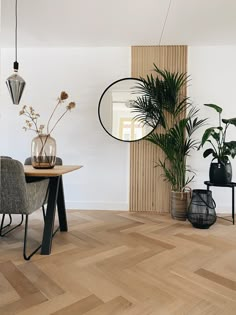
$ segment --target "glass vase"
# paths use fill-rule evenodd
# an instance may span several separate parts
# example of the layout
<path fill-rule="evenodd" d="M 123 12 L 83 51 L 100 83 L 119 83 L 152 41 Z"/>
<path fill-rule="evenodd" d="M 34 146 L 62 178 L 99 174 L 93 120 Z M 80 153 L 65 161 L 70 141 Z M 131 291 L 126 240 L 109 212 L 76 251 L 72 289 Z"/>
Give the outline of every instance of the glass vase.
<path fill-rule="evenodd" d="M 37 169 L 49 169 L 54 167 L 56 162 L 56 143 L 55 139 L 48 134 L 41 134 L 36 137 L 32 140 L 31 151 L 31 156 L 32 166 Z"/>

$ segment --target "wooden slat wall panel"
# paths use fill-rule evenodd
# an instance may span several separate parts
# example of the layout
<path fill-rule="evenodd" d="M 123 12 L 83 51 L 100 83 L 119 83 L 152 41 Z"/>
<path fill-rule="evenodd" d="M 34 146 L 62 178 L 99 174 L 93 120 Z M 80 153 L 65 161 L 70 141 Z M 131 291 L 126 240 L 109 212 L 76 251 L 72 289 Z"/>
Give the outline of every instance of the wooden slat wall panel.
<path fill-rule="evenodd" d="M 163 158 L 163 154 L 159 148 L 152 144 L 146 141 L 139 141 L 130 144 L 130 211 L 154 211 L 160 213 L 165 212 L 169 212 L 170 200 L 170 185 L 163 181 L 163 177 L 161 175 L 161 169 L 158 167 L 155 168 L 155 163 L 159 158 Z M 153 62 L 162 69 L 166 69 L 172 71 L 187 72 L 187 46 L 136 46 L 132 48 L 132 77 L 144 77 L 148 74 L 153 73 Z"/>

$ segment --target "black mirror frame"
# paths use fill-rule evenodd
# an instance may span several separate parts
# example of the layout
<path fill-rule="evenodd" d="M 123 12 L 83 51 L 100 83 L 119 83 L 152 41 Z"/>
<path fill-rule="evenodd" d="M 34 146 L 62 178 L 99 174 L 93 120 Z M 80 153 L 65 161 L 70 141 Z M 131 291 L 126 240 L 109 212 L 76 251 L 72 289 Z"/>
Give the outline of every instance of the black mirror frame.
<path fill-rule="evenodd" d="M 99 100 L 98 107 L 98 117 L 101 125 L 108 135 L 117 140 L 122 142 L 126 142 L 130 143 L 135 142 L 142 140 L 143 140 L 153 132 L 156 128 L 158 124 L 158 121 L 157 124 L 148 134 L 143 137 L 139 139 L 133 140 L 123 140 L 116 137 L 109 133 L 106 129 L 102 122 L 100 115 L 100 108 L 101 102 L 105 93 L 106 93 L 109 88 L 119 82 L 127 80 L 135 80 L 141 82 L 142 82 L 142 80 L 138 78 L 131 77 L 127 77 L 125 78 L 119 79 L 111 83 L 104 91 L 101 96 Z"/>

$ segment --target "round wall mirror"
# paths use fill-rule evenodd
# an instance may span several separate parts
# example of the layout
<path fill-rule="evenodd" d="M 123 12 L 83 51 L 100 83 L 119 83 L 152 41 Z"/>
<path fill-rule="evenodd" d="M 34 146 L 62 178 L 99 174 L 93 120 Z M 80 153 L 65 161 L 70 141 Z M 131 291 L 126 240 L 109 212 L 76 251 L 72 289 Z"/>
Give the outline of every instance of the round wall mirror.
<path fill-rule="evenodd" d="M 138 112 L 134 110 L 134 105 L 138 98 L 143 97 L 138 87 L 142 82 L 141 80 L 134 78 L 125 78 L 114 82 L 106 88 L 101 97 L 99 102 L 98 111 L 99 119 L 102 126 L 109 135 L 119 140 L 124 141 L 130 142 L 140 140 L 142 139 L 152 132 L 155 128 L 152 127 L 137 119 Z"/>

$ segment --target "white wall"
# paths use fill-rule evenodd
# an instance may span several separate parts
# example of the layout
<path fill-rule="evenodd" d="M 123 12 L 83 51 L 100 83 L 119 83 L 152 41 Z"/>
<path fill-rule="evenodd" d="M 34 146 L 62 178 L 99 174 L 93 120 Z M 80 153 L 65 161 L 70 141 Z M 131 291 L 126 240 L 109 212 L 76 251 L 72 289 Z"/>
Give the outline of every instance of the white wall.
<path fill-rule="evenodd" d="M 198 105 L 200 109 L 200 117 L 209 117 L 208 124 L 211 125 L 218 126 L 218 114 L 213 110 L 202 105 L 205 103 L 215 103 L 223 108 L 222 118 L 229 118 L 236 117 L 236 104 L 235 89 L 236 81 L 235 77 L 236 71 L 236 46 L 212 46 L 210 47 L 189 47 L 188 56 L 188 71 L 191 76 L 191 81 L 188 93 L 195 105 Z M 191 186 L 195 188 L 205 188 L 204 181 L 209 179 L 209 166 L 211 161 L 211 157 L 204 159 L 202 156 L 203 150 L 197 152 L 189 159 L 189 163 L 197 173 L 195 181 Z M 231 190 L 228 188 L 220 188 L 213 188 L 213 196 L 216 200 L 218 212 L 231 212 Z M 235 127 L 230 127 L 227 140 L 236 140 L 236 131 Z M 236 159 L 231 161 L 233 170 L 233 181 L 236 181 Z M 198 134 L 200 138 L 205 128 L 203 128 Z"/>
<path fill-rule="evenodd" d="M 129 144 L 117 141 L 107 135 L 99 123 L 97 112 L 97 107 L 100 96 L 105 88 L 112 82 L 118 79 L 130 76 L 130 47 L 122 48 L 101 48 L 19 49 L 20 73 L 27 83 L 21 104 L 31 105 L 42 114 L 42 120 L 46 120 L 60 91 L 66 90 L 74 101 L 78 104 L 76 111 L 69 114 L 61 122 L 53 134 L 57 141 L 58 149 L 58 155 L 62 157 L 65 164 L 81 164 L 85 166 L 79 171 L 69 174 L 64 177 L 67 207 L 79 209 L 115 209 L 124 210 L 128 209 L 129 179 Z M 200 107 L 200 116 L 205 117 L 210 117 L 209 122 L 217 124 L 217 115 L 213 110 L 203 107 L 204 103 L 216 103 L 224 108 L 223 117 L 236 117 L 235 100 L 236 46 L 224 46 L 198 47 L 189 47 L 188 58 L 188 71 L 191 76 L 191 83 L 188 92 L 194 103 Z M 20 107 L 12 105 L 4 80 L 12 73 L 12 65 L 14 58 L 13 50 L 1 49 L 0 116 L 0 155 L 10 155 L 22 161 L 30 154 L 30 144 L 34 134 L 22 130 L 23 118 L 18 116 Z M 190 157 L 189 162 L 197 174 L 192 188 L 205 188 L 203 182 L 208 179 L 208 171 L 211 158 L 204 159 L 200 150 Z M 231 212 L 231 195 L 229 189 L 214 188 L 213 193 L 217 203 L 218 212 Z M 232 160 L 233 180 L 236 181 L 236 160 Z M 231 128 L 228 139 L 234 141 L 235 129 Z M 200 139 L 203 130 L 198 133 Z"/>
<path fill-rule="evenodd" d="M 118 141 L 107 135 L 100 125 L 97 112 L 98 102 L 103 91 L 109 84 L 118 79 L 130 76 L 130 47 L 117 47 L 109 48 L 77 48 L 33 49 L 27 48 L 19 50 L 20 69 L 19 73 L 25 80 L 27 84 L 22 98 L 21 105 L 29 105 L 35 108 L 42 116 L 44 122 L 51 112 L 58 96 L 62 90 L 67 91 L 71 97 L 77 104 L 77 109 L 66 116 L 60 123 L 52 134 L 57 141 L 58 155 L 63 158 L 65 164 L 79 164 L 85 166 L 80 170 L 64 176 L 65 195 L 68 208 L 85 209 L 111 209 L 128 210 L 129 188 L 129 144 Z M 17 116 L 21 106 L 12 105 L 4 80 L 12 73 L 12 64 L 14 60 L 14 52 L 10 49 L 1 49 L 0 118 L 0 155 L 9 155 L 23 162 L 26 157 L 30 156 L 31 139 L 36 135 L 29 131 L 25 133 L 22 129 L 24 118 Z"/>

